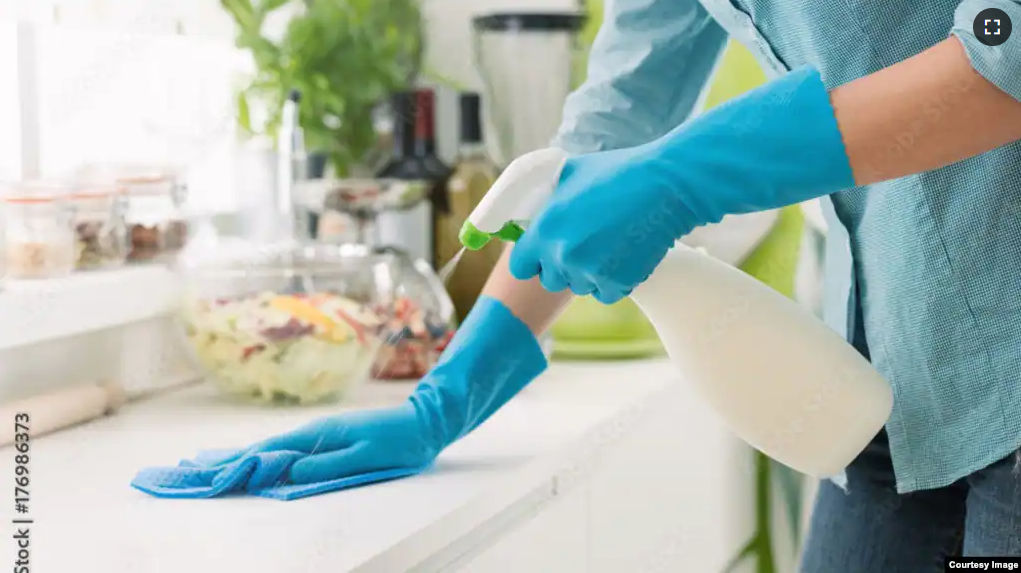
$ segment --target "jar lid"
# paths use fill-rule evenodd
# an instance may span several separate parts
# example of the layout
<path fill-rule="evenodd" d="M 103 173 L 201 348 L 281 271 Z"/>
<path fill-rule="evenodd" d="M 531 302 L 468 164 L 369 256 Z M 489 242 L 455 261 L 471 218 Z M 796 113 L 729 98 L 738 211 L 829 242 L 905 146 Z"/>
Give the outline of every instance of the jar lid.
<path fill-rule="evenodd" d="M 125 186 L 111 183 L 98 184 L 96 183 L 89 183 L 87 184 L 79 184 L 74 187 L 70 194 L 72 199 L 77 200 L 105 199 L 122 195 L 126 192 Z"/>
<path fill-rule="evenodd" d="M 69 187 L 67 183 L 60 181 L 38 180 L 32 180 L 9 184 L 0 185 L 0 198 L 3 202 L 11 204 L 37 204 L 52 203 L 65 198 L 69 193 Z"/>
<path fill-rule="evenodd" d="M 173 166 L 156 164 L 115 164 L 101 166 L 93 165 L 87 166 L 79 170 L 79 180 L 84 179 L 90 181 L 102 181 L 115 185 L 120 188 L 122 193 L 126 193 L 130 195 L 162 195 L 172 193 L 178 182 L 179 170 Z"/>
<path fill-rule="evenodd" d="M 172 166 L 162 165 L 123 165 L 118 168 L 116 181 L 127 188 L 128 193 L 134 195 L 157 195 L 171 193 L 178 182 L 178 170 Z"/>
<path fill-rule="evenodd" d="M 585 24 L 587 19 L 585 14 L 578 12 L 522 12 L 518 13 L 496 13 L 478 16 L 473 19 L 473 24 L 476 30 L 488 32 L 505 32 L 528 31 L 555 32 L 575 32 L 581 30 Z"/>

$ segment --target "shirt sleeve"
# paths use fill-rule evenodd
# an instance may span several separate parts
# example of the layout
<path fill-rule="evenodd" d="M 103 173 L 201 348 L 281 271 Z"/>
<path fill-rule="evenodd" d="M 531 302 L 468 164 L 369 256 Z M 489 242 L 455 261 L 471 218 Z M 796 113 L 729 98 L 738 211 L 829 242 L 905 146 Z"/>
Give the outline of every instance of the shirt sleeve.
<path fill-rule="evenodd" d="M 641 145 L 662 136 L 686 119 L 693 109 L 726 41 L 726 33 L 696 0 L 608 0 L 605 19 L 593 43 L 589 59 L 587 80 L 565 101 L 562 124 L 552 144 L 573 153 L 585 153 Z"/>
<path fill-rule="evenodd" d="M 955 12 L 954 25 L 951 33 L 961 41 L 973 67 L 978 73 L 1015 99 L 1021 102 L 1021 32 L 1017 29 L 1021 24 L 1021 0 L 963 0 L 958 6 Z M 989 8 L 998 8 L 1009 16 L 1014 28 L 1010 37 L 1000 46 L 986 46 L 977 39 L 974 32 L 974 21 L 980 12 Z"/>

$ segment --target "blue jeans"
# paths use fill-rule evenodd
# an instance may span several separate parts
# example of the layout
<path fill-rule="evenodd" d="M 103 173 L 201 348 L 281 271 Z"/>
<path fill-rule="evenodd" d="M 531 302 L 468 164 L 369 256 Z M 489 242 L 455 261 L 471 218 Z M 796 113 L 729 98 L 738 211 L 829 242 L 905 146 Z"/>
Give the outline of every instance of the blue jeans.
<path fill-rule="evenodd" d="M 821 483 L 802 560 L 801 573 L 943 573 L 945 556 L 1021 556 L 1021 477 L 1016 468 L 1016 456 L 1011 456 L 945 488 L 898 495 L 895 490 L 893 469 L 885 433 L 881 433 L 847 469 L 849 493 L 828 481 Z"/>
<path fill-rule="evenodd" d="M 886 433 L 882 431 L 847 470 L 848 494 L 829 481 L 821 483 L 802 558 L 801 573 L 943 573 L 945 556 L 1021 556 L 1021 475 L 1019 471 L 1020 453 L 1010 456 L 945 488 L 900 495 L 896 493 L 894 475 Z M 867 344 L 860 326 L 855 329 L 854 346 L 868 358 Z"/>

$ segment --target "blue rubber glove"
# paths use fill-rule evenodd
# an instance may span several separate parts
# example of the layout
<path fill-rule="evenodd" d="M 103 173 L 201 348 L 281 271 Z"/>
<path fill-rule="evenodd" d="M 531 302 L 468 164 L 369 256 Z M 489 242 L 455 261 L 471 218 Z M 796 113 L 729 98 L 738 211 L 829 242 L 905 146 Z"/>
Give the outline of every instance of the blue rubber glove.
<path fill-rule="evenodd" d="M 289 499 L 416 474 L 426 469 L 444 448 L 476 428 L 547 368 L 547 361 L 530 329 L 497 300 L 483 295 L 458 330 L 438 362 L 401 407 L 357 412 L 325 418 L 236 452 L 214 456 L 205 455 L 175 468 L 156 468 L 142 471 L 131 485 L 157 497 L 207 497 L 240 491 L 280 499 Z"/>
<path fill-rule="evenodd" d="M 648 278 L 673 244 L 698 226 L 719 222 L 726 215 L 771 210 L 826 195 L 854 186 L 854 179 L 827 91 L 817 71 L 803 67 L 712 110 L 648 144 L 633 148 L 576 156 L 567 160 L 556 191 L 517 243 L 511 254 L 510 270 L 517 279 L 526 280 L 538 275 L 545 289 L 556 293 L 568 288 L 579 296 L 591 294 L 603 303 L 615 303 Z"/>

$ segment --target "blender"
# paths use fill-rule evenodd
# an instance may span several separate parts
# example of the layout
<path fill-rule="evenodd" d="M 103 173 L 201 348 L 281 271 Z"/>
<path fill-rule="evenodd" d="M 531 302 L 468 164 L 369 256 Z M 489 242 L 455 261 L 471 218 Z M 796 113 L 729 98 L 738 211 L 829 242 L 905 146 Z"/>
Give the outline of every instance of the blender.
<path fill-rule="evenodd" d="M 500 12 L 477 17 L 473 20 L 475 65 L 483 82 L 488 121 L 496 138 L 496 160 L 504 166 L 525 153 L 547 147 L 559 128 L 565 101 L 585 70 L 586 51 L 580 38 L 588 17 L 580 12 L 537 13 L 533 12 Z M 586 359 L 635 358 L 658 354 L 662 349 L 657 334 L 640 309 L 629 298 L 608 306 L 588 296 L 575 298 L 550 329 L 553 357 Z"/>
<path fill-rule="evenodd" d="M 578 38 L 587 18 L 580 12 L 539 13 L 531 12 L 502 12 L 478 16 L 473 21 L 474 63 L 484 85 L 487 121 L 493 129 L 496 139 L 495 160 L 504 166 L 520 155 L 547 146 L 560 125 L 563 104 L 576 82 L 579 71 L 578 60 L 585 57 Z"/>

